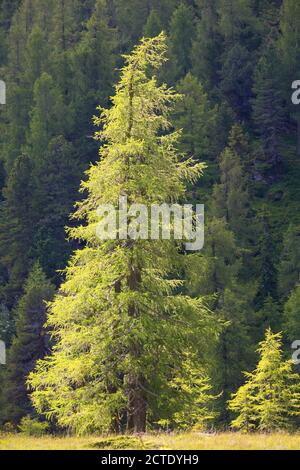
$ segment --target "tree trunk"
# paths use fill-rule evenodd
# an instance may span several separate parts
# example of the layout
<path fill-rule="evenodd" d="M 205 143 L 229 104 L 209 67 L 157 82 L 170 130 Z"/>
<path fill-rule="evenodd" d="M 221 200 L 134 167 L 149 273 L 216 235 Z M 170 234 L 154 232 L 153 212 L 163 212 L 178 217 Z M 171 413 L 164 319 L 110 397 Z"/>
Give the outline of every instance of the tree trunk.
<path fill-rule="evenodd" d="M 128 398 L 127 419 L 127 432 L 136 433 L 146 432 L 146 424 L 147 402 L 145 390 L 145 379 L 142 373 L 138 371 L 133 371 L 128 374 L 127 379 Z M 132 261 L 129 268 L 128 285 L 131 291 L 138 291 L 141 280 L 141 271 L 139 266 L 135 266 Z M 130 348 L 130 354 L 134 362 L 135 363 L 143 354 L 143 345 L 137 340 L 133 339 Z M 129 316 L 137 319 L 140 313 L 136 305 L 133 302 L 128 309 Z"/>
<path fill-rule="evenodd" d="M 143 377 L 134 375 L 129 378 L 128 410 L 127 419 L 127 432 L 134 433 L 144 433 L 146 430 L 146 420 L 147 404 L 145 394 L 141 386 L 141 381 L 143 381 Z"/>

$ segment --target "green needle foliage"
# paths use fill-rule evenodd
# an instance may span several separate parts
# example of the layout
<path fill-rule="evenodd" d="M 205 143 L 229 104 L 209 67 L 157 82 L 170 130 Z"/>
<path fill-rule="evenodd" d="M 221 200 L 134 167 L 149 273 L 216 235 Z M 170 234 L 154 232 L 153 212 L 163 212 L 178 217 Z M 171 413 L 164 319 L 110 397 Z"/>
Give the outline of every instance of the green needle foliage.
<path fill-rule="evenodd" d="M 300 386 L 299 375 L 292 371 L 293 364 L 291 360 L 284 360 L 282 350 L 282 333 L 273 334 L 270 328 L 266 332 L 265 340 L 261 342 L 257 351 L 260 356 L 260 360 L 254 372 L 245 374 L 247 381 L 232 397 L 232 399 L 229 403 L 229 409 L 234 412 L 238 413 L 238 417 L 232 421 L 231 427 L 247 431 L 254 429 L 265 432 L 287 429 L 291 427 L 293 417 L 300 415 Z"/>
<path fill-rule="evenodd" d="M 173 109 L 173 104 L 181 97 L 165 85 L 158 85 L 154 72 L 165 62 L 166 40 L 163 33 L 154 38 L 142 40 L 129 56 L 125 56 L 125 65 L 110 109 L 101 110 L 101 118 L 95 118 L 95 123 L 103 128 L 96 135 L 102 142 L 99 161 L 88 170 L 86 181 L 82 183 L 82 190 L 87 192 L 87 198 L 78 204 L 74 218 L 83 221 L 83 225 L 69 230 L 70 237 L 84 242 L 84 247 L 75 252 L 66 270 L 66 280 L 49 309 L 48 326 L 52 331 L 55 344 L 52 354 L 44 360 L 39 361 L 35 371 L 30 377 L 33 403 L 39 412 L 56 419 L 61 426 L 70 428 L 79 433 L 95 431 L 145 431 L 148 416 L 155 413 L 159 398 L 170 385 L 170 379 L 178 372 L 184 378 L 184 354 L 193 345 L 193 362 L 189 366 L 197 370 L 204 345 L 212 341 L 219 329 L 217 320 L 212 318 L 201 299 L 180 294 L 182 282 L 178 279 L 187 259 L 172 240 L 102 240 L 97 237 L 96 231 L 101 218 L 96 211 L 101 204 L 111 204 L 117 208 L 120 195 L 126 195 L 129 203 L 171 203 L 184 199 L 186 183 L 195 181 L 202 174 L 202 165 L 181 157 L 176 150 L 179 134 L 171 131 L 169 116 Z"/>
<path fill-rule="evenodd" d="M 182 429 L 190 429 L 201 430 L 205 429 L 208 423 L 212 420 L 216 418 L 217 414 L 214 410 L 213 404 L 219 396 L 212 394 L 212 385 L 204 369 L 201 372 L 199 368 L 195 369 L 195 360 L 190 353 L 184 359 L 184 366 L 183 371 L 179 371 L 172 381 L 171 386 L 175 395 L 173 399 L 170 399 L 170 403 L 174 405 L 174 410 L 173 420 L 176 426 Z"/>

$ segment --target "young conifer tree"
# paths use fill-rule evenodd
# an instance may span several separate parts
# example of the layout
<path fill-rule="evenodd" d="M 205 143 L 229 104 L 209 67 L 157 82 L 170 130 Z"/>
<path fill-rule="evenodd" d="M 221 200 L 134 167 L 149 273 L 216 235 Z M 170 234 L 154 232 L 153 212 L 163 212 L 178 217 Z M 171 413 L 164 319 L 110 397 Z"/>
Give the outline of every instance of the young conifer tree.
<path fill-rule="evenodd" d="M 48 322 L 56 343 L 51 356 L 39 362 L 29 381 L 34 390 L 32 397 L 38 411 L 57 419 L 60 425 L 71 428 L 80 433 L 95 430 L 109 430 L 135 432 L 145 431 L 147 418 L 157 405 L 161 389 L 165 391 L 175 370 L 184 367 L 182 358 L 187 350 L 193 347 L 195 357 L 199 360 L 197 353 L 205 344 L 213 339 L 218 328 L 200 299 L 179 294 L 181 283 L 178 278 L 186 259 L 172 240 L 126 239 L 100 240 L 96 232 L 102 219 L 97 210 L 101 204 L 109 204 L 118 209 L 119 196 L 127 196 L 129 206 L 133 203 L 142 203 L 148 206 L 153 203 L 171 203 L 184 199 L 186 181 L 196 181 L 202 171 L 202 166 L 188 159 L 182 159 L 175 150 L 179 135 L 171 132 L 169 118 L 173 103 L 180 97 L 165 85 L 158 86 L 154 73 L 165 61 L 166 45 L 165 35 L 161 34 L 155 38 L 142 40 L 129 57 L 125 56 L 125 65 L 110 109 L 102 110 L 101 116 L 94 121 L 103 128 L 96 136 L 103 142 L 100 151 L 100 161 L 89 169 L 86 181 L 82 183 L 82 189 L 88 192 L 86 199 L 79 203 L 74 218 L 86 221 L 80 226 L 70 230 L 70 237 L 81 240 L 86 246 L 75 252 L 66 270 L 66 280 L 50 308 Z M 125 229 L 121 223 L 119 229 Z"/>
<path fill-rule="evenodd" d="M 239 413 L 238 417 L 232 421 L 232 427 L 248 431 L 251 429 L 257 429 L 261 431 L 267 432 L 286 429 L 290 427 L 293 417 L 300 415 L 300 386 L 299 375 L 294 373 L 292 369 L 293 365 L 291 360 L 284 360 L 282 350 L 282 333 L 275 334 L 268 328 L 264 341 L 261 342 L 258 349 L 260 356 L 260 360 L 254 372 L 245 374 L 247 381 L 233 396 L 229 404 L 229 409 Z"/>

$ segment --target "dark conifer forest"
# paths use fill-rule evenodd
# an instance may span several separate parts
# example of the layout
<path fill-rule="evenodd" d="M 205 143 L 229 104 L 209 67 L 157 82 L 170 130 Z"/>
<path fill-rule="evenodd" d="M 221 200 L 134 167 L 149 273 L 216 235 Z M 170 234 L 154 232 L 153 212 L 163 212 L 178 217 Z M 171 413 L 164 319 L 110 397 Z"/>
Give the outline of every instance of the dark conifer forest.
<path fill-rule="evenodd" d="M 0 340 L 6 344 L 6 364 L 0 365 L 0 430 L 18 430 L 32 425 L 52 433 L 135 433 L 156 431 L 237 429 L 245 431 L 300 430 L 300 367 L 292 362 L 293 345 L 300 337 L 300 1 L 294 0 L 0 0 L 0 80 L 6 84 L 6 101 L 0 108 Z M 205 204 L 205 237 L 203 250 L 190 252 L 170 240 L 100 241 L 96 234 L 98 204 L 115 204 L 124 193 L 131 202 Z"/>

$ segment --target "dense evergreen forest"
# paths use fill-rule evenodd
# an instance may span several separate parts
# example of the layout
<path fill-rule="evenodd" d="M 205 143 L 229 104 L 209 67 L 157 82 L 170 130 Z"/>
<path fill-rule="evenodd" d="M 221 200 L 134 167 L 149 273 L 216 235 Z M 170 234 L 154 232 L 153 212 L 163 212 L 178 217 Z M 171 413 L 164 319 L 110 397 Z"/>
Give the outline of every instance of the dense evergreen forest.
<path fill-rule="evenodd" d="M 0 0 L 0 77 L 8 87 L 6 105 L 0 107 L 0 339 L 7 344 L 7 364 L 0 367 L 0 427 L 15 430 L 22 421 L 50 422 L 51 430 L 137 432 L 154 429 L 235 428 L 266 430 L 299 425 L 299 368 L 290 364 L 292 342 L 300 339 L 300 184 L 300 106 L 292 104 L 292 83 L 300 78 L 300 4 L 298 0 Z M 182 201 L 205 204 L 205 243 L 202 251 L 187 254 L 170 243 L 120 245 L 115 241 L 100 243 L 93 232 L 97 202 L 115 202 L 122 190 L 143 201 Z"/>

